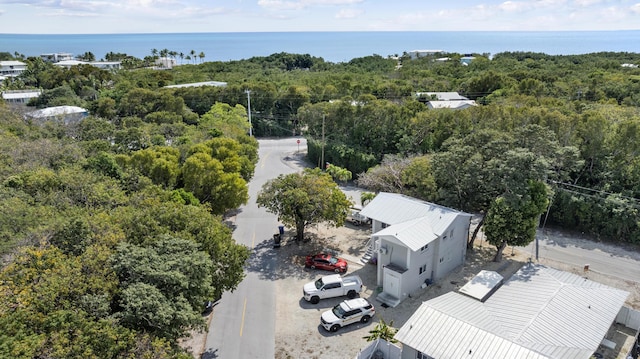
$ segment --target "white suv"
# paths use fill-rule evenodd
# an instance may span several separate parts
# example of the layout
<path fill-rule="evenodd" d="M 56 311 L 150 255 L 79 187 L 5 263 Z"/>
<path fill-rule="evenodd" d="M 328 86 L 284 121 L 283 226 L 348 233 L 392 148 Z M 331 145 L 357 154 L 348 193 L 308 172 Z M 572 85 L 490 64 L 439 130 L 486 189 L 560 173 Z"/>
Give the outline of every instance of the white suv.
<path fill-rule="evenodd" d="M 375 314 L 375 308 L 370 302 L 363 298 L 355 298 L 357 299 L 346 300 L 337 305 L 331 310 L 324 312 L 321 316 L 321 324 L 327 331 L 335 332 L 340 328 L 356 322 L 367 323 Z"/>

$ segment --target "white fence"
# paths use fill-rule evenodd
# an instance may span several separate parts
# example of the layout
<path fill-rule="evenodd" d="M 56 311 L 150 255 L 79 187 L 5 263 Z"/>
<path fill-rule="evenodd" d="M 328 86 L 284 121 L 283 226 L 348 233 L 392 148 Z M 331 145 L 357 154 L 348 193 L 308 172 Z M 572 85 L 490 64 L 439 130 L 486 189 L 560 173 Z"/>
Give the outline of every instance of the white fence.
<path fill-rule="evenodd" d="M 640 330 L 640 311 L 624 306 L 621 309 L 616 318 L 616 323 L 622 324 L 629 328 L 637 331 Z"/>

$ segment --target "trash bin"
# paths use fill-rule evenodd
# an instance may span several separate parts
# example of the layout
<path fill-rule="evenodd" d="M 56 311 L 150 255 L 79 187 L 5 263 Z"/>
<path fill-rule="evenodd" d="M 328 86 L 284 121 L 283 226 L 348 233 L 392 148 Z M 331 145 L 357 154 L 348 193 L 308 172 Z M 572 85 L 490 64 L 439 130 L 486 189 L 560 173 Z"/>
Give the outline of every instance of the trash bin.
<path fill-rule="evenodd" d="M 283 236 L 284 234 L 284 227 L 285 226 L 281 225 L 279 226 L 278 227 L 280 236 Z"/>
<path fill-rule="evenodd" d="M 273 235 L 274 244 L 273 247 L 275 248 L 279 248 L 281 244 L 280 245 L 281 239 L 281 235 L 277 233 Z"/>

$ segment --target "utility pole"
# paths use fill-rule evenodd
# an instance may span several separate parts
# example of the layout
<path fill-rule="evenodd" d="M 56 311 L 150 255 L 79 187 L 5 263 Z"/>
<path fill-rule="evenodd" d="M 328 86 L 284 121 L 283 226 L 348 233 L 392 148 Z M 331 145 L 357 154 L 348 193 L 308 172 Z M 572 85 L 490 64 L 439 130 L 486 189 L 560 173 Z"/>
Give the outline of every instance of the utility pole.
<path fill-rule="evenodd" d="M 325 116 L 323 113 L 322 122 L 322 137 L 321 164 L 320 163 L 322 171 L 325 171 L 326 168 L 324 160 L 324 156 L 325 136 Z"/>
<path fill-rule="evenodd" d="M 249 135 L 251 138 L 252 134 L 252 127 L 251 112 L 250 97 L 250 93 L 251 91 L 247 89 L 246 91 L 248 103 L 248 118 L 250 126 L 249 131 Z"/>

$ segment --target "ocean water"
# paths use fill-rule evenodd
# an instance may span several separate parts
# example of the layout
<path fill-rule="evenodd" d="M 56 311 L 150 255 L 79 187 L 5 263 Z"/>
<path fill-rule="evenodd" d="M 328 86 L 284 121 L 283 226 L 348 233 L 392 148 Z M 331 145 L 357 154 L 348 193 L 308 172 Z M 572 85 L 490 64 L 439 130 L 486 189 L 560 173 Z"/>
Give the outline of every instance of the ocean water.
<path fill-rule="evenodd" d="M 187 55 L 192 51 L 205 53 L 204 61 L 224 61 L 237 60 L 283 52 L 312 55 L 330 62 L 347 62 L 352 59 L 371 55 L 392 56 L 415 50 L 436 50 L 464 54 L 476 53 L 493 55 L 504 51 L 527 51 L 558 55 L 582 54 L 605 51 L 640 53 L 640 30 L 626 31 L 501 32 L 486 31 L 482 32 L 283 32 L 197 33 L 47 35 L 0 34 L 0 52 L 20 53 L 29 56 L 37 56 L 43 53 L 64 52 L 78 55 L 90 50 L 99 60 L 109 52 L 125 53 L 140 58 L 151 55 L 152 49 L 166 49 Z"/>

